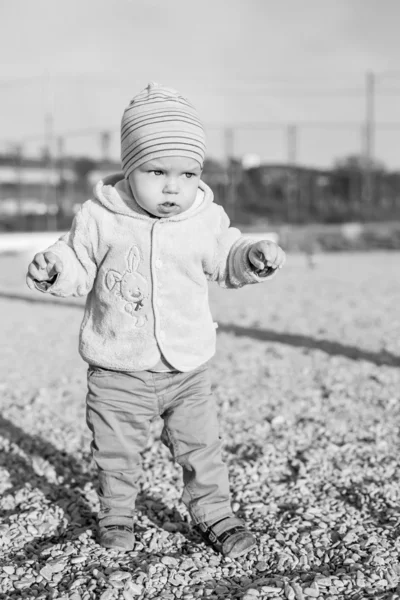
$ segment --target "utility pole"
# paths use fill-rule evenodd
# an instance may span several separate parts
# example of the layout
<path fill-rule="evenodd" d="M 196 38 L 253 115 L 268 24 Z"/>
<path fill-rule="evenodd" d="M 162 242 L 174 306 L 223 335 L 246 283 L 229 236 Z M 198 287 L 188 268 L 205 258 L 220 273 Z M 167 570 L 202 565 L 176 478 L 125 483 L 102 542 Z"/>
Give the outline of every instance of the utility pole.
<path fill-rule="evenodd" d="M 67 180 L 65 176 L 65 138 L 61 136 L 57 136 L 57 151 L 58 173 L 58 191 L 56 188 L 56 194 L 58 210 L 58 228 L 61 224 L 60 222 L 66 211 L 66 182 Z"/>
<path fill-rule="evenodd" d="M 101 156 L 102 160 L 104 163 L 108 163 L 110 159 L 110 153 L 111 133 L 108 131 L 105 131 L 101 132 Z"/>
<path fill-rule="evenodd" d="M 228 185 L 227 206 L 230 218 L 233 220 L 235 216 L 236 208 L 236 177 L 234 161 L 234 129 L 228 126 L 225 130 L 225 154 L 227 169 L 228 181 Z"/>
<path fill-rule="evenodd" d="M 297 126 L 293 124 L 289 124 L 287 127 L 287 140 L 288 158 L 288 162 L 290 166 L 296 165 L 297 161 Z"/>
<path fill-rule="evenodd" d="M 374 152 L 375 130 L 375 74 L 371 72 L 367 72 L 366 77 L 366 109 L 365 118 L 364 141 L 364 188 L 363 199 L 366 212 L 369 213 L 373 204 L 373 184 Z"/>
<path fill-rule="evenodd" d="M 287 158 L 288 164 L 286 186 L 286 202 L 287 218 L 288 222 L 295 220 L 296 214 L 296 197 L 298 184 L 298 180 L 296 172 L 297 154 L 297 126 L 293 124 L 289 124 L 287 127 Z"/>
<path fill-rule="evenodd" d="M 54 224 L 55 218 L 51 211 L 52 195 L 54 196 L 54 153 L 53 142 L 54 144 L 53 135 L 53 113 L 50 111 L 45 114 L 45 131 L 44 162 L 45 173 L 44 178 L 44 200 L 47 206 L 47 229 L 54 229 Z"/>
<path fill-rule="evenodd" d="M 58 167 L 60 182 L 64 179 L 64 168 L 65 142 L 65 138 L 62 136 L 58 136 L 57 139 L 57 149 L 58 163 Z"/>
<path fill-rule="evenodd" d="M 16 186 L 18 205 L 18 218 L 22 221 L 23 208 L 22 205 L 22 179 L 23 157 L 23 148 L 21 144 L 17 144 L 14 149 L 15 157 Z"/>
<path fill-rule="evenodd" d="M 43 160 L 44 172 L 43 191 L 44 201 L 47 206 L 47 229 L 54 228 L 54 215 L 51 215 L 50 205 L 51 203 L 51 191 L 54 191 L 54 104 L 53 91 L 51 86 L 50 75 L 45 72 L 44 79 L 44 137 Z"/>

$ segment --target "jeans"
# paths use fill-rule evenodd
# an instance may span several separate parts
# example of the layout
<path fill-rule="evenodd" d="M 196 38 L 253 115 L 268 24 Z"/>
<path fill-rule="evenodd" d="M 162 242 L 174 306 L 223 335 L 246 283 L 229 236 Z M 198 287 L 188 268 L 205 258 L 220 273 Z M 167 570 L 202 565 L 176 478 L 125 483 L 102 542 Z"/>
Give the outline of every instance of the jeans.
<path fill-rule="evenodd" d="M 202 366 L 188 373 L 174 372 L 160 373 L 147 371 L 119 372 L 90 366 L 88 372 L 87 423 L 93 435 L 91 450 L 99 475 L 100 518 L 105 515 L 132 516 L 135 511 L 135 502 L 139 489 L 142 472 L 141 452 L 145 449 L 151 420 L 160 415 L 164 422 L 161 440 L 170 450 L 174 460 L 181 465 L 183 473 L 183 490 L 182 499 L 194 523 L 219 519 L 232 514 L 230 504 L 228 470 L 222 459 L 216 405 L 212 392 L 207 365 Z"/>

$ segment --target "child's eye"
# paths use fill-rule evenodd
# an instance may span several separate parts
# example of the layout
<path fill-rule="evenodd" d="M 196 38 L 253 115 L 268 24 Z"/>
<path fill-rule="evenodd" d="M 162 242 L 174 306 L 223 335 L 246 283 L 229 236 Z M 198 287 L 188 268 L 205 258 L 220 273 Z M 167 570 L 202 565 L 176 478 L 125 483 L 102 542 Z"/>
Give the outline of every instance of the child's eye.
<path fill-rule="evenodd" d="M 195 174 L 194 173 L 186 172 L 185 174 L 186 178 L 190 179 L 191 178 L 195 176 Z"/>
<path fill-rule="evenodd" d="M 159 176 L 163 174 L 164 173 L 160 170 L 151 170 L 150 173 L 152 173 L 157 176 Z"/>

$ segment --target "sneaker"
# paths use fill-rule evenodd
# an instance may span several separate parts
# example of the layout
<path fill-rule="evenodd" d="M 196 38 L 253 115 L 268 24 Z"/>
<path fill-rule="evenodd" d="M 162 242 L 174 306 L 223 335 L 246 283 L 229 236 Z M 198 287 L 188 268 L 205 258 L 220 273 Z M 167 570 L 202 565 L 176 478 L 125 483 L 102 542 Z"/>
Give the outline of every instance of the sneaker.
<path fill-rule="evenodd" d="M 135 541 L 133 523 L 133 517 L 119 516 L 108 516 L 99 520 L 98 525 L 98 535 L 100 545 L 106 548 L 122 551 L 132 551 L 134 547 Z"/>
<path fill-rule="evenodd" d="M 215 551 L 220 553 L 229 558 L 235 558 L 245 555 L 256 546 L 256 540 L 252 533 L 247 530 L 243 521 L 235 517 L 226 517 L 212 524 L 203 523 L 199 523 L 193 528 L 200 533 L 204 540 L 212 546 Z"/>

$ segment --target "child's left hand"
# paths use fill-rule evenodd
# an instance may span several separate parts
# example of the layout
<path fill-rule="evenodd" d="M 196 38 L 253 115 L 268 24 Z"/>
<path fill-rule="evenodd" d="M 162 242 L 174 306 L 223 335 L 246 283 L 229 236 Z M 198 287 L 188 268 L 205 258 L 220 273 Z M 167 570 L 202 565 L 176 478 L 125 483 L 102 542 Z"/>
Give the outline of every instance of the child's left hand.
<path fill-rule="evenodd" d="M 282 268 L 285 263 L 286 259 L 285 253 L 278 245 L 271 241 L 266 240 L 262 240 L 254 243 L 250 248 L 248 256 L 250 263 L 258 270 L 263 270 L 267 268 L 274 269 Z"/>

